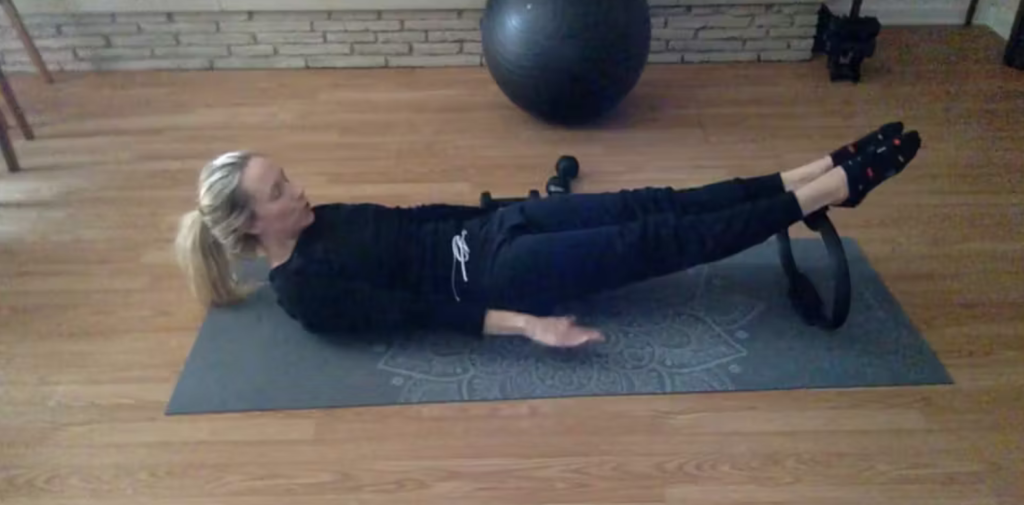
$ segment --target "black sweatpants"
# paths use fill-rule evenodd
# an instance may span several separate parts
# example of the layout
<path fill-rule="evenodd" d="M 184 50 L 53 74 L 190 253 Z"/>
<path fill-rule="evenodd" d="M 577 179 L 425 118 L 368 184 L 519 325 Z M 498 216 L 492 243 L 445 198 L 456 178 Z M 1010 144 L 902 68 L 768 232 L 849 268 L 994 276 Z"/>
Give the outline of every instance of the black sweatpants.
<path fill-rule="evenodd" d="M 575 194 L 525 201 L 500 209 L 497 214 L 476 223 L 478 253 L 484 254 L 474 274 L 483 277 L 469 280 L 474 290 L 494 308 L 546 314 L 560 303 L 669 274 L 734 255 L 763 242 L 804 218 L 796 196 L 786 192 L 780 175 L 775 175 L 724 181 L 696 189 L 650 188 L 598 194 Z"/>

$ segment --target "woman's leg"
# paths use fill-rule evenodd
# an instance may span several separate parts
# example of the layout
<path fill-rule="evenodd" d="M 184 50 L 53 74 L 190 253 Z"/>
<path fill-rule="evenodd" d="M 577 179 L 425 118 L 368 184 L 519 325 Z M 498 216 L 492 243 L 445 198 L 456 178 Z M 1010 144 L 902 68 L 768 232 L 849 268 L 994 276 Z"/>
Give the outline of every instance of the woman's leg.
<path fill-rule="evenodd" d="M 896 122 L 883 125 L 878 129 L 822 158 L 795 169 L 766 176 L 728 180 L 696 188 L 650 188 L 598 194 L 576 194 L 538 200 L 530 200 L 519 204 L 530 233 L 544 233 L 585 229 L 628 223 L 650 215 L 669 213 L 688 215 L 718 212 L 740 204 L 799 190 L 838 166 L 884 141 L 901 136 L 904 124 Z"/>
<path fill-rule="evenodd" d="M 529 233 L 551 233 L 619 225 L 660 214 L 692 215 L 717 212 L 744 203 L 774 197 L 785 193 L 787 189 L 786 177 L 782 174 L 773 174 L 767 176 L 731 179 L 697 188 L 652 188 L 632 189 L 615 192 L 591 194 L 572 194 L 522 202 L 518 204 Z"/>
<path fill-rule="evenodd" d="M 783 193 L 773 197 L 744 203 L 717 212 L 688 215 L 673 213 L 653 214 L 625 224 L 549 233 L 521 235 L 513 239 L 496 254 L 490 276 L 485 283 L 492 302 L 499 308 L 537 312 L 549 310 L 559 303 L 672 273 L 728 257 L 761 243 L 817 210 L 846 199 L 846 174 L 841 170 L 833 170 L 794 192 Z"/>
<path fill-rule="evenodd" d="M 792 192 L 806 185 L 825 174 L 835 166 L 830 156 L 828 156 L 798 168 L 781 173 L 782 182 L 786 191 Z"/>

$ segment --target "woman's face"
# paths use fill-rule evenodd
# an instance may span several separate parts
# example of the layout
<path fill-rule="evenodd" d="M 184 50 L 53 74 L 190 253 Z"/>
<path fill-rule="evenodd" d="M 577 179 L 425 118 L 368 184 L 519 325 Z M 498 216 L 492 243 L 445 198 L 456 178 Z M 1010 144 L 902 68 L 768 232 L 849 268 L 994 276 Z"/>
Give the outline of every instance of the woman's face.
<path fill-rule="evenodd" d="M 253 157 L 243 172 L 242 186 L 249 196 L 254 213 L 254 218 L 250 232 L 264 240 L 278 238 L 294 238 L 315 220 L 311 205 L 304 193 L 304 188 L 290 181 L 285 174 L 284 170 L 267 158 Z"/>

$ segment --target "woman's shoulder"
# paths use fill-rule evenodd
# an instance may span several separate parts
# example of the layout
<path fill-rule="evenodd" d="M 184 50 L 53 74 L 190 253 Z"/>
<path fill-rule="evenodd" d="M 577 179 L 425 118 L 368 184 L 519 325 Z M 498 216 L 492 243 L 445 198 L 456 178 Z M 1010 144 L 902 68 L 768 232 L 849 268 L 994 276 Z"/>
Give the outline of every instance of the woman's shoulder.
<path fill-rule="evenodd" d="M 367 212 L 391 212 L 401 210 L 401 207 L 391 206 L 377 203 L 367 202 L 334 202 L 332 203 L 326 203 L 313 206 L 314 212 L 329 214 L 337 214 Z"/>

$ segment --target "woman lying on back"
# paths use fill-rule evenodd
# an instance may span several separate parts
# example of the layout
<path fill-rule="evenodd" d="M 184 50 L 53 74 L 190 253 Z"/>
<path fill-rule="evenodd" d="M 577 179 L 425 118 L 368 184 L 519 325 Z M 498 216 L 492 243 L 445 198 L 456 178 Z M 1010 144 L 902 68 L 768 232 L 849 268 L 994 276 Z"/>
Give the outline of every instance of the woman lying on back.
<path fill-rule="evenodd" d="M 269 281 L 283 310 L 315 334 L 430 329 L 496 336 L 523 336 L 548 346 L 572 347 L 603 338 L 597 330 L 577 326 L 571 317 L 551 316 L 559 304 L 729 257 L 761 243 L 816 211 L 832 206 L 855 207 L 876 187 L 902 171 L 914 158 L 922 142 L 916 132 L 903 133 L 903 124 L 892 122 L 821 159 L 794 170 L 753 178 L 728 180 L 696 189 L 649 188 L 598 194 L 575 194 L 525 201 L 495 210 L 442 204 L 403 208 L 368 203 L 311 205 L 301 187 L 288 179 L 283 169 L 266 157 L 242 152 L 226 154 L 208 164 L 199 175 L 199 207 L 183 217 L 177 241 L 178 258 L 197 297 L 208 305 L 226 305 L 244 299 L 246 292 L 231 275 L 236 257 L 263 255 L 271 265 Z"/>

